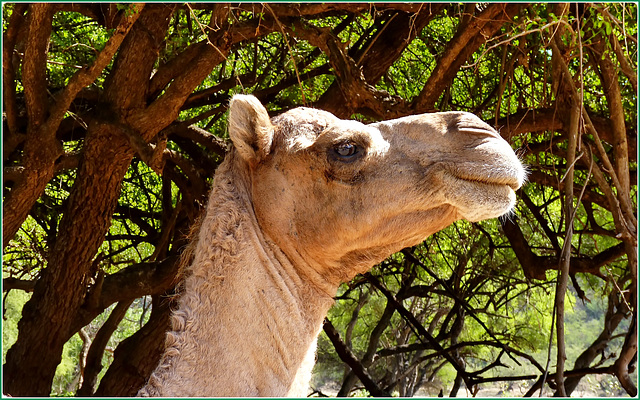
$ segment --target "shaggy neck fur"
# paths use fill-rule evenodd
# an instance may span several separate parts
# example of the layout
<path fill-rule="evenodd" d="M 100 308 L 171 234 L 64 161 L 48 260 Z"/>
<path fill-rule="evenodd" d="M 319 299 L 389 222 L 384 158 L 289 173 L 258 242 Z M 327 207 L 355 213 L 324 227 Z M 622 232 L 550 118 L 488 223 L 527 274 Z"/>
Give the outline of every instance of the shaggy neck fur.
<path fill-rule="evenodd" d="M 322 326 L 323 319 L 333 302 L 331 294 L 308 283 L 299 273 L 306 266 L 293 264 L 275 244 L 261 232 L 251 205 L 248 174 L 233 151 L 217 170 L 205 217 L 200 228 L 192 264 L 186 272 L 184 291 L 179 301 L 179 307 L 172 317 L 172 331 L 167 335 L 165 355 L 146 386 L 138 394 L 142 396 L 181 397 L 188 396 L 286 396 L 306 397 L 315 357 L 316 340 Z"/>

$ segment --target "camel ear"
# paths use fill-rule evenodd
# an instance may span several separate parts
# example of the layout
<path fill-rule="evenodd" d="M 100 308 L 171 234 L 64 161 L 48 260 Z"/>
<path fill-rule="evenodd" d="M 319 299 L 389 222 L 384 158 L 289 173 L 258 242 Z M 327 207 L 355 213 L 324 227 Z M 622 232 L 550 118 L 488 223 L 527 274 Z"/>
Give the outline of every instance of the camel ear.
<path fill-rule="evenodd" d="M 233 143 L 241 157 L 252 165 L 256 164 L 263 160 L 270 152 L 273 138 L 273 133 L 274 129 L 266 110 L 256 97 L 249 95 L 234 95 L 230 102 L 228 123 L 229 131 L 229 135 Z"/>

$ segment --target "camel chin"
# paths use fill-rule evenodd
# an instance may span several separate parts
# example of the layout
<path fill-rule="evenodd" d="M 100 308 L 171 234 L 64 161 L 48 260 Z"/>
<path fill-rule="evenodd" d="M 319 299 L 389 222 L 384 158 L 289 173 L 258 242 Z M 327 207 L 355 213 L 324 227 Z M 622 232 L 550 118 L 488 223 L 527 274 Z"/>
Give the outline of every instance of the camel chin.
<path fill-rule="evenodd" d="M 516 197 L 514 189 L 510 185 L 488 183 L 456 179 L 457 190 L 455 194 L 456 199 L 455 203 L 460 216 L 470 222 L 477 222 L 502 216 L 513 212 L 516 202 Z M 472 197 L 473 201 L 467 200 Z"/>

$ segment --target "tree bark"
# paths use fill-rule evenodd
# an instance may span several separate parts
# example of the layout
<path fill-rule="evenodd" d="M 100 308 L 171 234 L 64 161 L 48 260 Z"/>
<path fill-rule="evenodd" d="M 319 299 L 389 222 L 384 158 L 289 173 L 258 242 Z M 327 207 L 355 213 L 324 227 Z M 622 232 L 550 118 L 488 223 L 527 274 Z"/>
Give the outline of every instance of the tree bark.
<path fill-rule="evenodd" d="M 18 115 L 16 95 L 15 91 L 16 87 L 15 76 L 16 72 L 13 64 L 15 48 L 18 40 L 19 34 L 24 24 L 25 18 L 25 14 L 29 4 L 19 3 L 15 5 L 11 15 L 7 23 L 6 19 L 7 28 L 3 35 L 2 63 L 3 71 L 3 93 L 4 113 L 6 114 L 8 130 L 2 133 L 5 135 L 12 135 L 14 136 L 19 134 L 18 121 Z"/>
<path fill-rule="evenodd" d="M 87 325 L 108 307 L 117 302 L 126 302 L 147 295 L 160 295 L 175 286 L 179 277 L 179 256 L 170 256 L 159 263 L 143 263 L 130 266 L 116 273 L 106 276 L 98 291 L 94 285 L 91 289 L 83 305 L 79 310 L 69 331 L 70 336 L 83 326 Z"/>
<path fill-rule="evenodd" d="M 635 304 L 632 310 L 633 314 L 630 328 L 627 334 L 619 356 L 612 368 L 621 385 L 631 397 L 636 397 L 638 394 L 638 390 L 635 382 L 630 376 L 631 369 L 630 366 L 637 358 L 637 314 L 635 311 Z"/>
<path fill-rule="evenodd" d="M 6 217 L 3 221 L 3 248 L 8 243 L 24 220 L 55 171 L 55 160 L 64 153 L 60 144 L 56 139 L 55 135 L 70 105 L 80 90 L 93 82 L 108 64 L 140 14 L 144 5 L 137 3 L 121 22 L 103 49 L 97 56 L 91 66 L 82 69 L 70 78 L 66 87 L 57 94 L 51 107 L 47 107 L 45 83 L 41 82 L 42 79 L 40 69 L 46 70 L 46 52 L 44 48 L 48 42 L 49 29 L 37 29 L 38 35 L 30 38 L 28 48 L 40 46 L 29 52 L 25 51 L 25 74 L 34 75 L 34 80 L 29 79 L 24 91 L 30 111 L 27 143 L 24 156 L 25 160 L 24 176 L 16 182 L 16 187 L 7 198 L 4 211 Z M 32 6 L 33 19 L 30 23 L 36 25 L 34 29 L 42 26 L 50 26 L 53 10 L 44 10 L 44 21 L 36 17 L 41 10 Z"/>
<path fill-rule="evenodd" d="M 83 158 L 58 231 L 58 237 L 49 257 L 48 264 L 35 286 L 33 295 L 24 307 L 17 341 L 7 354 L 4 379 L 4 392 L 13 396 L 47 396 L 73 320 L 83 301 L 87 283 L 93 273 L 91 261 L 110 226 L 110 220 L 116 205 L 121 181 L 134 154 L 126 139 L 112 123 L 93 120 L 89 127 L 83 150 Z M 144 107 L 148 80 L 159 50 L 158 45 L 162 40 L 173 8 L 161 5 L 146 7 L 124 42 L 105 92 L 106 101 L 126 115 L 133 109 Z"/>
<path fill-rule="evenodd" d="M 633 204 L 631 197 L 629 157 L 624 111 L 618 78 L 618 72 L 610 57 L 610 53 L 605 50 L 604 38 L 596 47 L 599 57 L 595 57 L 600 66 L 604 92 L 608 103 L 613 130 L 613 149 L 615 160 L 615 172 L 620 183 L 617 194 L 621 204 L 629 203 Z M 637 387 L 629 376 L 628 367 L 632 360 L 637 357 L 637 222 L 637 218 L 633 212 L 638 211 L 630 207 L 621 207 L 621 211 L 625 225 L 630 232 L 630 237 L 624 237 L 625 247 L 628 258 L 628 265 L 632 281 L 631 285 L 629 303 L 631 304 L 632 322 L 619 357 L 614 365 L 615 374 L 624 388 L 630 396 L 637 396 Z M 617 39 L 612 35 L 611 47 L 616 48 Z M 624 58 L 623 56 L 620 60 L 622 66 Z"/>

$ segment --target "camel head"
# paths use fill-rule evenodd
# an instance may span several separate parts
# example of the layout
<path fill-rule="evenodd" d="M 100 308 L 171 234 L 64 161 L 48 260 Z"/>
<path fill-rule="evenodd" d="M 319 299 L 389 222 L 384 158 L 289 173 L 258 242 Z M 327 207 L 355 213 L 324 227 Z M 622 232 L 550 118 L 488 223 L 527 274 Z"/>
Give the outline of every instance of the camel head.
<path fill-rule="evenodd" d="M 264 108 L 254 96 L 236 95 L 230 103 L 229 133 L 235 148 L 237 161 L 246 173 L 252 205 L 261 230 L 289 256 L 301 258 L 313 272 L 335 285 L 365 271 L 394 252 L 416 244 L 459 219 L 475 221 L 497 217 L 511 211 L 515 203 L 515 192 L 525 181 L 525 171 L 508 143 L 493 129 L 473 114 L 461 112 L 448 112 L 417 115 L 366 125 L 356 121 L 342 120 L 327 112 L 303 107 L 290 110 L 270 120 Z"/>

